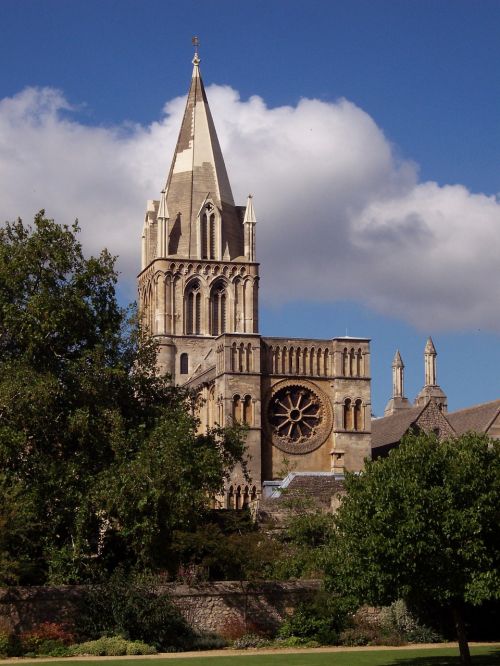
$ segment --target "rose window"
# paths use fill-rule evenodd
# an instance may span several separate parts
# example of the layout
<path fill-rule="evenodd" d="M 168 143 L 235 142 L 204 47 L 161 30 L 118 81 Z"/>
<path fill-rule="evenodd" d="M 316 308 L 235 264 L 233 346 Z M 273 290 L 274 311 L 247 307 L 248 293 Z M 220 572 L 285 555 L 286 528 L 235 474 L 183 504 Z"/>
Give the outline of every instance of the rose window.
<path fill-rule="evenodd" d="M 310 451 L 318 447 L 327 437 L 331 428 L 331 420 L 330 411 L 325 400 L 312 387 L 286 382 L 284 386 L 277 385 L 275 391 L 271 397 L 268 408 L 268 425 L 271 431 L 273 443 L 282 450 L 292 453 L 298 453 Z"/>

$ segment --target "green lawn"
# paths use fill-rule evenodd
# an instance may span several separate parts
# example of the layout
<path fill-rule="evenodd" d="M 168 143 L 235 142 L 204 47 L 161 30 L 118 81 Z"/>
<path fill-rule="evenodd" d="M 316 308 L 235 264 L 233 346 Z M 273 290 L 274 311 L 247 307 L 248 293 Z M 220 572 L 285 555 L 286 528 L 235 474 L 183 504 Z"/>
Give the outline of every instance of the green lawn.
<path fill-rule="evenodd" d="M 111 660 L 96 660 L 81 662 L 82 666 L 229 666 L 233 664 L 237 666 L 460 666 L 456 648 L 435 648 L 433 649 L 407 649 L 395 651 L 374 651 L 331 653 L 300 653 L 253 655 L 193 657 L 194 658 L 145 659 L 123 660 L 119 658 Z M 472 649 L 474 666 L 500 666 L 500 647 L 476 647 Z M 43 666 L 61 666 L 65 662 L 75 664 L 74 660 L 68 659 L 63 662 L 43 662 Z M 22 666 L 35 666 L 37 662 L 22 661 Z"/>

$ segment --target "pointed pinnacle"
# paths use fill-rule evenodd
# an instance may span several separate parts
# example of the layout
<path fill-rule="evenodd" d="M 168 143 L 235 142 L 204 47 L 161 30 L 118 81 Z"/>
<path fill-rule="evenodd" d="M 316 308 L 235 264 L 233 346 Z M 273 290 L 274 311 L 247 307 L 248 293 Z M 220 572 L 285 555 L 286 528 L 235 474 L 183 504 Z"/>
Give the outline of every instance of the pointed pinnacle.
<path fill-rule="evenodd" d="M 401 356 L 399 350 L 397 350 L 394 357 L 392 364 L 392 367 L 400 367 L 404 368 L 404 364 Z"/>
<path fill-rule="evenodd" d="M 431 337 L 429 335 L 429 337 L 426 343 L 425 349 L 425 353 L 428 354 L 432 354 L 436 355 L 437 353 L 433 342 Z"/>

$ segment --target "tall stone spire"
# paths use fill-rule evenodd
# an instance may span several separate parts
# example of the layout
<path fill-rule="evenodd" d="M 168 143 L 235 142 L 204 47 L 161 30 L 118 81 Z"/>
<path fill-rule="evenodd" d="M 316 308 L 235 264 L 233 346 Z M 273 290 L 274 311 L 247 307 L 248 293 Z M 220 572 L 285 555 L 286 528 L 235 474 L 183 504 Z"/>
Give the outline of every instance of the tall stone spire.
<path fill-rule="evenodd" d="M 427 339 L 424 351 L 424 386 L 418 395 L 415 401 L 415 405 L 424 405 L 432 399 L 435 401 L 441 411 L 447 412 L 447 399 L 446 395 L 437 382 L 437 352 L 431 337 Z"/>
<path fill-rule="evenodd" d="M 404 365 L 399 350 L 397 350 L 392 363 L 392 380 L 393 382 L 392 397 L 387 404 L 384 412 L 384 416 L 388 416 L 397 412 L 397 411 L 411 407 L 409 400 L 404 395 Z"/>
<path fill-rule="evenodd" d="M 226 169 L 200 72 L 200 60 L 196 51 L 194 56 L 192 78 L 183 119 L 165 190 L 165 202 L 170 214 L 170 236 L 168 246 L 168 256 L 232 260 L 243 255 L 243 230 L 239 212 L 235 205 Z M 204 251 L 201 237 L 204 233 L 201 228 L 204 206 L 215 213 L 213 224 L 213 256 Z"/>

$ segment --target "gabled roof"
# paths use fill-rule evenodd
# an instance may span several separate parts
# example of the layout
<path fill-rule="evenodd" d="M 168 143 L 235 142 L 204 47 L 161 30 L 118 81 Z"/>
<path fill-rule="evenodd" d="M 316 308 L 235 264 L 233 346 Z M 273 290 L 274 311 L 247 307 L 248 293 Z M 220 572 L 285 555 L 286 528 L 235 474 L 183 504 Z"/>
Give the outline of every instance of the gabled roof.
<path fill-rule="evenodd" d="M 490 402 L 477 405 L 447 414 L 447 418 L 458 435 L 464 434 L 469 431 L 481 432 L 485 433 L 500 411 L 500 400 L 496 400 Z"/>
<path fill-rule="evenodd" d="M 418 419 L 426 406 L 419 406 L 401 410 L 392 415 L 372 420 L 371 424 L 372 434 L 372 449 L 398 443 L 404 435 Z"/>

